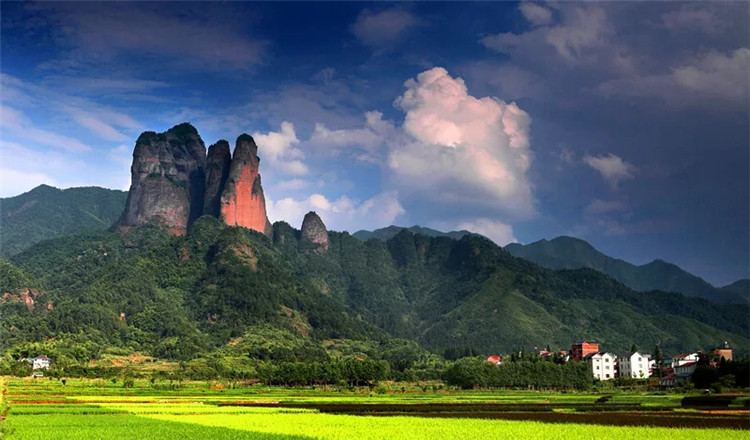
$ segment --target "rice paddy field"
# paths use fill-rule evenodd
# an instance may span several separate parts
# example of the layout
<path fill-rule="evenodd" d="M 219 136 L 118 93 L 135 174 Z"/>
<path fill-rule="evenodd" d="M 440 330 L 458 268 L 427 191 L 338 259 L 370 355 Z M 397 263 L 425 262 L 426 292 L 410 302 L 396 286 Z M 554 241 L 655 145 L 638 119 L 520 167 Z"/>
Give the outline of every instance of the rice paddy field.
<path fill-rule="evenodd" d="M 140 440 L 203 439 L 359 439 L 370 440 L 393 439 L 472 439 L 476 438 L 565 439 L 744 439 L 750 437 L 750 413 L 747 395 L 720 396 L 722 407 L 715 407 L 712 400 L 698 400 L 696 404 L 685 405 L 680 394 L 628 394 L 564 393 L 529 391 L 475 391 L 431 390 L 426 387 L 394 386 L 385 393 L 374 393 L 368 389 L 309 388 L 305 389 L 268 388 L 257 385 L 223 384 L 207 382 L 159 383 L 136 381 L 130 386 L 107 380 L 67 380 L 65 384 L 55 379 L 0 378 L 0 421 L 1 438 L 8 440 L 60 439 L 65 440 L 136 439 Z"/>

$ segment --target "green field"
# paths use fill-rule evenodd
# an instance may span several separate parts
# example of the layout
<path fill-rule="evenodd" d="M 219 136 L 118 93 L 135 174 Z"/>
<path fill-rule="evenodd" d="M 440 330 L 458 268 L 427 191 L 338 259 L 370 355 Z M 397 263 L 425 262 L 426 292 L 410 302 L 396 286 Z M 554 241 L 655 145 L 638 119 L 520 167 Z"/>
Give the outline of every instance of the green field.
<path fill-rule="evenodd" d="M 726 414 L 680 407 L 681 395 L 612 394 L 602 403 L 602 394 L 519 391 L 424 391 L 418 387 L 393 386 L 384 394 L 373 393 L 368 389 L 289 389 L 227 384 L 223 389 L 215 383 L 191 382 L 171 385 L 137 381 L 130 387 L 104 380 L 68 380 L 64 386 L 58 380 L 2 378 L 2 410 L 6 417 L 0 426 L 6 440 L 65 439 L 227 439 L 451 439 L 484 437 L 566 439 L 636 438 L 661 439 L 738 439 L 747 437 L 750 426 L 750 413 L 744 408 L 746 396 L 739 396 Z M 590 422 L 597 417 L 601 420 L 643 421 L 640 426 L 612 426 Z M 649 420 L 668 421 L 668 426 L 654 427 Z M 559 417 L 570 417 L 585 423 L 567 422 Z M 557 420 L 552 423 L 535 420 L 541 417 Z"/>

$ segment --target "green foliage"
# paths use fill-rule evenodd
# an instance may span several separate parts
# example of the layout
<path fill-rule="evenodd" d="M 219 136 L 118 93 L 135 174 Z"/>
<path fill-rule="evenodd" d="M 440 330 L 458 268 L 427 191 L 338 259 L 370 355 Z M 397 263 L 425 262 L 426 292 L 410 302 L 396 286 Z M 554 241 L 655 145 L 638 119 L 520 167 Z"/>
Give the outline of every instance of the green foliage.
<path fill-rule="evenodd" d="M 436 352 L 451 358 L 528 350 L 549 345 L 566 349 L 577 338 L 599 339 L 607 350 L 624 351 L 636 342 L 675 351 L 703 349 L 725 340 L 740 350 L 750 345 L 745 309 L 667 293 L 638 293 L 591 269 L 551 271 L 514 257 L 481 236 L 465 236 L 459 242 L 443 237 L 430 238 L 403 230 L 387 242 L 376 240 L 363 242 L 346 233 L 329 232 L 329 250 L 321 255 L 299 244 L 299 232 L 284 223 L 275 224 L 273 239 L 241 227 L 228 227 L 208 216 L 196 220 L 186 236 L 171 236 L 153 226 L 90 233 L 43 242 L 7 261 L 0 261 L 0 284 L 12 287 L 37 286 L 42 295 L 33 309 L 14 301 L 0 302 L 0 352 L 16 355 L 41 350 L 67 371 L 114 347 L 121 353 L 139 352 L 182 362 L 183 372 L 190 377 L 248 377 L 268 371 L 267 363 L 282 364 L 295 375 L 303 365 L 323 365 L 351 357 L 387 363 L 389 379 L 424 380 L 439 378 L 446 363 Z M 36 346 L 49 338 L 56 343 Z M 92 374 L 92 370 L 78 369 L 79 374 Z"/>
<path fill-rule="evenodd" d="M 569 362 L 561 364 L 537 359 L 527 360 L 519 360 L 515 362 L 505 362 L 500 365 L 493 364 L 480 357 L 460 359 L 447 368 L 443 376 L 447 384 L 465 389 L 478 388 L 497 388 L 501 387 L 547 389 L 573 389 L 586 390 L 592 386 L 594 378 L 587 363 L 583 362 Z"/>
<path fill-rule="evenodd" d="M 0 215 L 0 255 L 13 256 L 41 241 L 83 232 L 103 230 L 110 227 L 119 217 L 123 210 L 127 196 L 125 192 L 94 187 L 74 188 L 62 190 L 45 185 L 41 185 L 28 192 L 14 197 L 0 199 L 1 210 Z"/>

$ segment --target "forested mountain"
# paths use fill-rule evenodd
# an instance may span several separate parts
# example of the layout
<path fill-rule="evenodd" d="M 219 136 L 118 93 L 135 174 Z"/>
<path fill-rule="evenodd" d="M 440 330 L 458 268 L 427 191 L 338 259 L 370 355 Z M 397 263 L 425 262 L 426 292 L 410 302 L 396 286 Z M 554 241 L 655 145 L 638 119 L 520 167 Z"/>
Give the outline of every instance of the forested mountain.
<path fill-rule="evenodd" d="M 430 237 L 446 237 L 458 240 L 467 235 L 479 235 L 465 230 L 457 231 L 443 232 L 429 228 L 423 227 L 416 225 L 409 227 L 403 227 L 392 225 L 387 227 L 378 229 L 372 231 L 360 230 L 351 235 L 364 241 L 372 239 L 388 240 L 404 229 L 409 231 L 415 234 L 419 234 Z"/>
<path fill-rule="evenodd" d="M 750 279 L 743 279 L 735 282 L 731 284 L 721 287 L 720 291 L 748 298 L 750 295 Z"/>
<path fill-rule="evenodd" d="M 46 185 L 41 185 L 28 192 L 17 196 L 0 199 L 0 255 L 12 256 L 41 241 L 67 235 L 90 231 L 103 230 L 109 228 L 122 213 L 127 196 L 126 192 L 95 187 L 70 188 L 62 190 Z"/>
<path fill-rule="evenodd" d="M 601 273 L 588 269 L 552 271 L 513 256 L 483 237 L 465 236 L 459 240 L 419 235 L 403 230 L 387 241 L 361 241 L 346 233 L 329 232 L 325 248 L 318 242 L 305 240 L 301 232 L 282 222 L 274 223 L 271 237 L 242 227 L 231 227 L 207 215 L 197 220 L 184 236 L 173 236 L 156 227 L 147 225 L 66 237 L 38 244 L 1 265 L 0 290 L 8 293 L 0 305 L 0 350 L 20 354 L 29 344 L 54 338 L 55 344 L 70 344 L 83 357 L 109 347 L 146 352 L 160 357 L 186 359 L 220 349 L 267 357 L 270 349 L 250 342 L 265 333 L 285 347 L 285 355 L 300 359 L 325 357 L 330 350 L 350 351 L 354 347 L 404 345 L 409 339 L 438 354 L 472 348 L 475 353 L 498 353 L 548 346 L 565 350 L 576 338 L 598 339 L 606 350 L 627 350 L 634 343 L 646 348 L 659 343 L 667 353 L 707 348 L 726 340 L 740 352 L 748 351 L 748 309 L 665 292 L 638 293 Z M 33 307 L 19 299 L 19 292 L 29 288 L 38 289 Z"/>
<path fill-rule="evenodd" d="M 748 291 L 740 292 L 730 289 L 722 290 L 713 286 L 701 278 L 690 273 L 673 264 L 658 259 L 643 265 L 637 266 L 620 259 L 610 257 L 598 251 L 586 241 L 571 237 L 561 236 L 549 241 L 544 239 L 527 245 L 515 243 L 507 245 L 505 249 L 513 255 L 526 259 L 551 269 L 566 269 L 589 268 L 597 270 L 608 275 L 635 290 L 644 292 L 654 290 L 682 293 L 686 295 L 708 299 L 712 301 L 726 303 L 748 303 Z"/>

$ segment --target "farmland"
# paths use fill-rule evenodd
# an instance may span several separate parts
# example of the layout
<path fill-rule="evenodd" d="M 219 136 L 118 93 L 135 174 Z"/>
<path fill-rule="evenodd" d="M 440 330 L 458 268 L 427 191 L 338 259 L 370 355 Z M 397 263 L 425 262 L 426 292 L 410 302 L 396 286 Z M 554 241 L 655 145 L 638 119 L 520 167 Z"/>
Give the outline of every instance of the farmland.
<path fill-rule="evenodd" d="M 447 439 L 498 436 L 571 439 L 596 438 L 683 438 L 720 439 L 745 438 L 750 428 L 750 414 L 747 409 L 747 396 L 733 396 L 730 405 L 720 411 L 681 407 L 682 395 L 567 393 L 527 391 L 431 390 L 423 388 L 395 385 L 385 392 L 375 393 L 369 389 L 325 388 L 290 389 L 265 387 L 257 385 L 221 384 L 209 382 L 157 383 L 137 381 L 127 387 L 121 382 L 106 380 L 67 380 L 64 386 L 59 380 L 4 378 L 2 384 L 4 421 L 1 426 L 6 440 L 49 439 L 52 431 L 56 438 L 81 440 L 108 438 L 139 439 L 178 439 L 201 438 L 228 439 L 390 439 Z"/>

